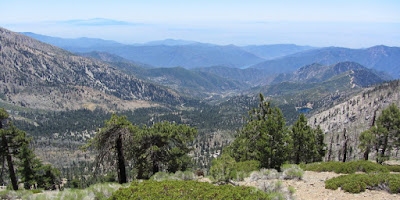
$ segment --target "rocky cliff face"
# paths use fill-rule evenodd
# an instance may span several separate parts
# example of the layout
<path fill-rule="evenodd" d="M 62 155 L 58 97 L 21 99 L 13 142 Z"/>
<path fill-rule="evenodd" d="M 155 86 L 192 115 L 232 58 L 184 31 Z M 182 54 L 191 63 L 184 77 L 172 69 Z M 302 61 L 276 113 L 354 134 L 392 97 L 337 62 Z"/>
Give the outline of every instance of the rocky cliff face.
<path fill-rule="evenodd" d="M 380 115 L 383 109 L 384 109 L 393 103 L 400 107 L 400 81 L 398 80 L 379 85 L 374 88 L 366 89 L 362 92 L 346 101 L 326 110 L 312 116 L 309 120 L 309 124 L 314 128 L 319 125 L 325 133 L 325 142 L 327 145 L 327 152 L 325 158 L 326 161 L 333 160 L 338 160 L 342 161 L 346 155 L 346 160 L 351 160 L 362 159 L 362 151 L 361 153 L 358 147 L 359 143 L 358 137 L 359 138 L 360 133 L 370 128 L 374 122 Z M 397 151 L 395 148 L 392 152 L 392 157 L 397 155 Z M 376 157 L 371 153 L 372 158 Z"/>
<path fill-rule="evenodd" d="M 38 41 L 23 35 L 19 34 L 0 28 L 0 89 L 1 99 L 6 102 L 25 107 L 55 110 L 77 109 L 91 106 L 100 107 L 111 109 L 126 109 L 147 106 L 152 102 L 177 104 L 182 102 L 181 97 L 172 91 L 163 87 L 148 83 L 134 77 L 122 73 L 106 63 L 81 57 L 53 46 Z"/>

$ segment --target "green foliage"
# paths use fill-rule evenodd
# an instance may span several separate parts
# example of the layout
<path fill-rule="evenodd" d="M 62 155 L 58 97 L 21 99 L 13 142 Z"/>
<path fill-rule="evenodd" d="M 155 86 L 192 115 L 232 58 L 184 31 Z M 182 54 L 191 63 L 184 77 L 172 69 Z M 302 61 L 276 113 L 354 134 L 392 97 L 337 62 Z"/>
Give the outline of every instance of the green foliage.
<path fill-rule="evenodd" d="M 78 179 L 71 179 L 73 180 L 69 181 L 69 185 L 71 188 L 75 188 L 76 189 L 81 188 L 80 180 Z"/>
<path fill-rule="evenodd" d="M 305 164 L 300 165 L 303 170 L 310 171 L 324 172 L 331 171 L 338 173 L 351 174 L 357 172 L 373 173 L 376 172 L 388 172 L 390 171 L 386 167 L 379 164 L 368 161 L 360 160 L 357 161 L 343 162 L 336 161 L 322 162 L 315 163 Z"/>
<path fill-rule="evenodd" d="M 271 199 L 271 194 L 262 192 L 250 187 L 238 186 L 237 187 L 229 185 L 216 186 L 210 183 L 191 181 L 165 181 L 159 182 L 153 181 L 133 182 L 131 186 L 128 188 L 121 189 L 115 192 L 110 198 L 111 200 L 128 199 L 169 199 L 173 200 L 178 199 L 212 199 L 216 200 L 223 199 L 255 199 L 259 200 L 264 199 Z"/>
<path fill-rule="evenodd" d="M 210 169 L 210 174 L 213 179 L 218 182 L 228 182 L 234 178 L 235 178 L 236 174 L 235 167 L 235 161 L 233 158 L 226 154 L 222 154 L 221 158 L 217 158 L 212 161 L 212 165 Z"/>
<path fill-rule="evenodd" d="M 379 173 L 377 174 L 359 174 L 343 175 L 338 177 L 332 178 L 326 181 L 325 182 L 325 188 L 335 190 L 340 187 L 346 192 L 355 193 L 359 193 L 365 191 L 366 188 L 371 189 L 385 189 L 392 193 L 400 193 L 400 174 L 395 174 Z"/>
<path fill-rule="evenodd" d="M 400 172 L 400 165 L 382 165 L 385 167 L 390 171 L 393 172 Z"/>
<path fill-rule="evenodd" d="M 384 161 L 389 159 L 390 150 L 394 147 L 400 147 L 400 110 L 394 103 L 387 108 L 383 110 L 377 121 L 377 126 L 380 131 L 379 132 L 377 140 L 378 140 L 377 148 L 379 152 L 378 162 L 381 163 Z"/>
<path fill-rule="evenodd" d="M 37 179 L 38 186 L 39 188 L 43 188 L 47 190 L 51 189 L 52 190 L 56 189 L 56 185 L 60 183 L 60 171 L 57 169 L 52 167 L 51 165 L 47 164 L 48 165 L 44 165 L 38 168 L 36 173 L 37 173 L 38 178 Z"/>
<path fill-rule="evenodd" d="M 374 126 L 367 130 L 365 131 L 360 134 L 359 139 L 360 142 L 359 147 L 364 153 L 364 159 L 367 160 L 368 160 L 368 156 L 373 147 L 377 145 L 376 143 L 377 141 L 377 135 L 379 132 L 375 126 Z"/>
<path fill-rule="evenodd" d="M 394 103 L 387 108 L 382 111 L 382 113 L 377 120 L 377 123 L 369 129 L 361 133 L 359 137 L 360 143 L 359 147 L 364 153 L 364 159 L 368 161 L 368 155 L 371 150 L 374 149 L 376 150 L 376 161 L 381 164 L 390 158 L 390 152 L 393 147 L 400 148 L 400 110 Z"/>
<path fill-rule="evenodd" d="M 271 107 L 270 102 L 265 102 L 262 94 L 260 94 L 260 102 L 258 108 L 255 108 L 249 111 L 249 116 L 247 120 L 247 124 L 244 125 L 242 129 L 238 131 L 238 134 L 235 139 L 227 149 L 227 152 L 237 161 L 257 160 L 260 161 L 260 167 L 269 168 L 274 168 L 279 169 L 282 163 L 287 160 L 288 149 L 287 145 L 289 138 L 287 128 L 285 125 L 285 120 L 280 109 L 276 107 Z"/>
<path fill-rule="evenodd" d="M 49 165 L 42 165 L 41 161 L 37 159 L 33 152 L 29 147 L 30 142 L 30 138 L 27 137 L 25 132 L 16 128 L 10 121 L 5 128 L 3 126 L 2 121 L 5 120 L 8 115 L 4 109 L 0 109 L 0 124 L 1 156 L 3 161 L 7 159 L 8 171 L 8 176 L 10 177 L 12 186 L 14 190 L 18 190 L 17 179 L 15 172 L 14 165 L 17 164 L 17 171 L 20 176 L 22 182 L 25 188 L 29 188 L 36 183 L 39 188 L 51 189 L 55 189 L 55 185 L 58 184 L 60 172 Z"/>
<path fill-rule="evenodd" d="M 97 165 L 106 162 L 110 165 L 116 165 L 117 170 L 118 174 L 118 183 L 127 183 L 127 177 L 125 169 L 127 153 L 126 149 L 131 143 L 131 134 L 129 130 L 131 129 L 132 125 L 126 118 L 126 116 L 117 116 L 114 112 L 109 120 L 105 121 L 105 127 L 101 128 L 96 134 L 83 149 L 93 146 L 98 153 L 95 161 Z"/>
<path fill-rule="evenodd" d="M 293 154 L 292 159 L 294 163 L 299 164 L 300 162 L 304 162 L 308 163 L 317 161 L 321 161 L 325 153 L 324 149 L 325 145 L 323 141 L 324 141 L 324 136 L 322 131 L 319 127 L 314 130 L 307 124 L 307 120 L 303 113 L 301 114 L 298 119 L 292 127 L 290 134 L 291 138 L 291 147 Z"/>
<path fill-rule="evenodd" d="M 25 184 L 24 185 L 25 189 L 28 189 L 33 185 L 38 182 L 41 177 L 37 173 L 42 165 L 41 161 L 40 161 L 29 147 L 28 144 L 24 144 L 20 149 L 20 151 L 17 157 L 18 157 L 19 161 L 17 162 L 18 166 L 19 166 L 17 170 L 21 177 L 21 182 Z"/>
<path fill-rule="evenodd" d="M 196 129 L 186 125 L 178 125 L 174 123 L 165 122 L 161 123 L 156 123 L 150 127 L 145 126 L 140 129 L 131 129 L 133 139 L 131 143 L 136 144 L 130 146 L 131 157 L 136 162 L 135 167 L 137 171 L 139 179 L 147 178 L 161 170 L 165 170 L 169 172 L 175 172 L 180 170 L 185 171 L 191 163 L 191 159 L 187 154 L 192 150 L 189 146 L 194 139 L 194 137 L 197 133 Z"/>
<path fill-rule="evenodd" d="M 291 160 L 298 165 L 301 162 L 310 162 L 321 161 L 325 154 L 324 135 L 320 127 L 313 129 L 307 124 L 307 120 L 303 114 L 300 115 L 298 121 L 292 127 L 290 132 L 285 125 L 285 120 L 279 108 L 271 106 L 270 102 L 265 102 L 262 94 L 260 94 L 260 102 L 258 107 L 249 111 L 249 116 L 245 125 L 239 130 L 235 140 L 224 150 L 237 161 L 255 160 L 260 161 L 260 167 L 267 168 L 273 168 L 278 169 L 285 162 Z"/>
<path fill-rule="evenodd" d="M 234 180 L 239 181 L 244 180 L 244 178 L 249 176 L 251 172 L 259 169 L 259 165 L 260 165 L 258 161 L 251 160 L 251 161 L 236 162 L 233 158 L 226 154 L 222 154 L 221 158 L 217 158 L 212 161 L 212 165 L 210 169 L 210 174 L 214 181 L 221 182 L 229 182 L 230 180 Z"/>

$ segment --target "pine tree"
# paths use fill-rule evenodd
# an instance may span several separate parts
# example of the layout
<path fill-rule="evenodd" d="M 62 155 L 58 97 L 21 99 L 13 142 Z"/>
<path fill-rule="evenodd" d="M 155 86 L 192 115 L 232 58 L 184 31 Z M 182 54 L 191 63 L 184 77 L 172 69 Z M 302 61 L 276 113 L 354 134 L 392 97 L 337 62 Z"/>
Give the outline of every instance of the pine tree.
<path fill-rule="evenodd" d="M 326 144 L 324 142 L 324 134 L 319 125 L 318 126 L 315 130 L 314 128 L 314 133 L 316 140 L 316 146 L 317 150 L 316 155 L 313 161 L 314 162 L 318 162 L 322 161 L 325 156 L 326 152 Z"/>
<path fill-rule="evenodd" d="M 249 116 L 247 119 L 247 123 L 239 130 L 235 139 L 225 151 L 237 161 L 258 160 L 260 163 L 261 167 L 280 169 L 280 167 L 287 159 L 289 136 L 283 115 L 279 108 L 271 106 L 270 102 L 265 101 L 263 95 L 259 94 L 260 102 L 258 108 L 255 108 L 249 111 Z"/>
<path fill-rule="evenodd" d="M 388 152 L 395 146 L 399 147 L 400 145 L 400 110 L 394 103 L 387 108 L 383 110 L 381 115 L 378 119 L 377 121 L 378 127 L 382 127 L 380 136 L 378 141 L 381 151 L 380 149 L 379 157 L 383 160 L 379 161 L 381 163 L 389 158 Z"/>
<path fill-rule="evenodd" d="M 29 189 L 32 185 L 34 185 L 38 183 L 39 176 L 37 172 L 40 168 L 42 165 L 41 161 L 40 161 L 29 147 L 28 143 L 21 145 L 20 151 L 17 157 L 18 157 L 19 160 L 17 164 L 18 164 L 18 173 L 21 177 L 21 182 L 25 184 L 24 185 L 25 189 Z"/>
<path fill-rule="evenodd" d="M 16 128 L 11 122 L 7 123 L 7 129 L 3 125 L 3 121 L 9 117 L 8 113 L 2 108 L 0 110 L 0 137 L 1 141 L 0 143 L 1 153 L 2 159 L 7 161 L 9 176 L 10 177 L 13 190 L 18 190 L 18 185 L 13 158 L 15 158 L 18 154 L 21 147 L 28 142 L 26 139 L 26 133 Z"/>
<path fill-rule="evenodd" d="M 118 179 L 119 183 L 127 183 L 126 164 L 126 148 L 130 145 L 132 145 L 130 128 L 132 125 L 126 118 L 126 116 L 119 117 L 115 114 L 112 114 L 111 119 L 105 122 L 105 127 L 101 128 L 90 142 L 83 148 L 88 148 L 93 145 L 98 152 L 98 154 L 95 161 L 98 166 L 103 163 L 107 162 L 108 164 L 112 165 L 116 164 Z"/>
<path fill-rule="evenodd" d="M 325 152 L 324 135 L 319 126 L 317 129 L 313 129 L 307 124 L 307 120 L 303 113 L 301 114 L 298 119 L 292 127 L 291 132 L 291 149 L 293 153 L 292 159 L 294 163 L 298 164 L 302 162 L 308 163 L 312 162 L 321 161 L 324 156 L 325 156 Z"/>
<path fill-rule="evenodd" d="M 373 147 L 376 146 L 377 138 L 378 133 L 379 135 L 378 128 L 375 126 L 374 126 L 369 129 L 365 131 L 360 134 L 359 139 L 360 142 L 359 147 L 364 153 L 363 155 L 364 159 L 365 160 L 369 160 L 369 154 Z"/>
<path fill-rule="evenodd" d="M 191 162 L 191 158 L 187 155 L 190 151 L 189 144 L 194 141 L 194 137 L 197 133 L 197 130 L 186 125 L 178 125 L 174 123 L 164 122 L 162 123 L 157 123 L 150 127 L 145 126 L 140 129 L 135 130 L 135 134 L 133 136 L 134 145 L 131 150 L 136 170 L 137 168 L 137 178 L 148 178 L 162 169 L 171 172 L 175 172 L 179 170 L 185 171 Z"/>

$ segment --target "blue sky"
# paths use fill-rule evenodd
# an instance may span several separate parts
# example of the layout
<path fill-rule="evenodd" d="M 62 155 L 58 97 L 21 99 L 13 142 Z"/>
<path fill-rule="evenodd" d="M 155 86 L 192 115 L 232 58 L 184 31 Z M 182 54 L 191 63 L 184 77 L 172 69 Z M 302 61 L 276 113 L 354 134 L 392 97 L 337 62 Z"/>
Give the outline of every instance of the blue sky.
<path fill-rule="evenodd" d="M 303 45 L 324 46 L 339 46 L 359 48 L 382 44 L 393 46 L 400 46 L 400 0 L 340 0 L 328 1 L 304 0 L 300 1 L 288 0 L 277 1 L 259 0 L 204 0 L 200 1 L 190 0 L 145 0 L 138 1 L 132 0 L 80 0 L 58 1 L 40 0 L 0 0 L 0 26 L 19 32 L 33 32 L 46 35 L 72 38 L 81 37 L 93 37 L 114 40 L 125 43 L 138 43 L 169 38 L 191 40 L 221 44 L 238 44 L 236 45 L 291 43 Z"/>

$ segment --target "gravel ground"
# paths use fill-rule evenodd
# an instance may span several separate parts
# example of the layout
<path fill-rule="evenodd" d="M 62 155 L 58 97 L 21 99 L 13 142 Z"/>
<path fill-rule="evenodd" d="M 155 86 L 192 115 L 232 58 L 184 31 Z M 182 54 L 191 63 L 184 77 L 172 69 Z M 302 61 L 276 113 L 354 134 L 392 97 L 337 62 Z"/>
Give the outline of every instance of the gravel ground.
<path fill-rule="evenodd" d="M 294 197 L 298 200 L 308 200 L 312 199 L 325 200 L 353 200 L 357 199 L 364 200 L 400 200 L 400 194 L 391 194 L 386 191 L 368 190 L 364 192 L 357 194 L 353 194 L 342 191 L 340 189 L 336 190 L 325 189 L 324 181 L 331 178 L 341 175 L 331 172 L 316 172 L 306 171 L 303 177 L 303 180 L 298 181 L 292 180 L 284 180 L 283 182 L 285 185 L 294 187 L 296 190 Z"/>

